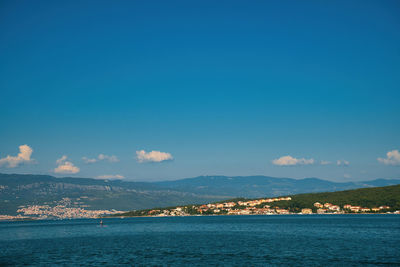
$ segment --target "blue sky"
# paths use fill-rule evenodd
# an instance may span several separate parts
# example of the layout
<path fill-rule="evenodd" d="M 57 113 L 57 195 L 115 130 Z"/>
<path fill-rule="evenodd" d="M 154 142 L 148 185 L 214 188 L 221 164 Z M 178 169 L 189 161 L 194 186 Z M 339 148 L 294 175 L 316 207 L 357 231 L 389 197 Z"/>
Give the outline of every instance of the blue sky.
<path fill-rule="evenodd" d="M 130 180 L 152 181 L 207 175 L 264 175 L 295 178 L 316 177 L 337 181 L 362 180 L 377 178 L 400 178 L 400 159 L 396 151 L 400 150 L 400 7 L 399 1 L 255 1 L 250 4 L 244 1 L 154 1 L 1 1 L 0 9 L 0 173 L 36 173 L 60 176 L 93 177 L 118 176 Z M 22 153 L 18 156 L 20 146 L 27 144 Z"/>

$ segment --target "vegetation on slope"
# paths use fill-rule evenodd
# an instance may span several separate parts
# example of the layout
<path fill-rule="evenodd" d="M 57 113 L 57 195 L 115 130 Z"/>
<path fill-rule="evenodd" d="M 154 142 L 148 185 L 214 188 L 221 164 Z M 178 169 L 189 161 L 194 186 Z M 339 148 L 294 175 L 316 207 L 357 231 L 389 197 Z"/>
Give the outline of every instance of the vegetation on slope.
<path fill-rule="evenodd" d="M 279 201 L 269 204 L 274 207 L 290 210 L 292 212 L 299 212 L 304 208 L 311 208 L 315 213 L 316 211 L 315 202 L 326 203 L 331 203 L 342 207 L 347 204 L 369 208 L 384 206 L 388 206 L 391 208 L 388 211 L 400 210 L 400 185 L 393 185 L 395 186 L 390 186 L 370 188 L 366 188 L 334 192 L 315 193 L 299 194 L 290 196 L 292 200 L 286 201 Z M 168 207 L 162 208 L 132 211 L 123 214 L 115 215 L 118 216 L 142 216 L 151 215 L 151 211 L 158 210 L 171 210 L 177 207 Z M 186 205 L 181 208 L 188 214 L 198 214 L 197 210 L 193 207 L 197 207 L 201 205 Z M 237 199 L 226 200 L 225 202 L 249 201 L 250 199 L 237 198 Z M 247 207 L 236 205 L 234 209 L 243 209 Z M 257 205 L 257 208 L 261 208 L 266 204 Z M 212 212 L 202 213 L 205 214 L 216 214 Z M 222 203 L 221 201 L 215 203 Z"/>
<path fill-rule="evenodd" d="M 393 185 L 395 186 L 390 186 L 370 188 L 366 188 L 334 192 L 312 193 L 293 195 L 291 201 L 281 201 L 276 203 L 277 207 L 293 209 L 295 211 L 304 208 L 314 208 L 313 203 L 317 202 L 324 203 L 332 203 L 342 207 L 347 204 L 348 204 L 370 208 L 377 207 L 385 205 L 390 206 L 392 210 L 400 210 L 400 185 Z"/>

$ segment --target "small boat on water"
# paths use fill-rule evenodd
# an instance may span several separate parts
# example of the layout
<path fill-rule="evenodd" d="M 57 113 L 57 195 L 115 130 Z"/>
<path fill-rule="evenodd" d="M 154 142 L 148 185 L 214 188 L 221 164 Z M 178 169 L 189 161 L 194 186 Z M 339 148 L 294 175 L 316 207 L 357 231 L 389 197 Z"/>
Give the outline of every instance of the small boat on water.
<path fill-rule="evenodd" d="M 103 226 L 103 221 L 101 219 L 100 224 L 100 226 Z"/>

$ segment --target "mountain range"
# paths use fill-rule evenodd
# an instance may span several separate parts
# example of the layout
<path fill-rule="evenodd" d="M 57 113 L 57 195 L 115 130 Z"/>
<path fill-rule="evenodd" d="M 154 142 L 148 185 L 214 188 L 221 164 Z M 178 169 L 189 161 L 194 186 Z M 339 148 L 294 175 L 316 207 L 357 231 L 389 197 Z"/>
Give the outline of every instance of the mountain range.
<path fill-rule="evenodd" d="M 130 210 L 182 205 L 187 204 L 198 204 L 238 197 L 251 198 L 269 197 L 305 193 L 338 191 L 359 188 L 394 185 L 400 184 L 400 179 L 379 179 L 361 182 L 350 182 L 342 183 L 329 181 L 316 178 L 297 179 L 287 178 L 277 178 L 265 176 L 202 176 L 171 181 L 147 182 L 138 182 L 119 180 L 102 180 L 90 178 L 73 178 L 69 177 L 59 178 L 47 175 L 19 174 L 0 174 L 0 214 L 14 215 L 19 206 L 28 205 L 54 205 L 64 198 L 70 198 L 75 205 L 84 207 L 88 209 L 105 209 Z"/>

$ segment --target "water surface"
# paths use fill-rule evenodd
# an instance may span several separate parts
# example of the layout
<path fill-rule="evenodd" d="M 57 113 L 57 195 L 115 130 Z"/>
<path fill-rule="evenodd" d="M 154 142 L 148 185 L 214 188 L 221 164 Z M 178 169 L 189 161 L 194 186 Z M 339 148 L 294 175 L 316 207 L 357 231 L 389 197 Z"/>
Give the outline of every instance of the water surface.
<path fill-rule="evenodd" d="M 121 265 L 172 266 L 187 265 L 196 266 L 217 265 L 254 266 L 277 265 L 306 266 L 366 266 L 371 265 L 400 266 L 400 215 L 276 215 L 274 216 L 210 216 L 147 218 L 105 219 L 103 228 L 99 224 L 99 220 L 92 219 L 47 221 L 0 222 L 0 265 L 50 265 L 54 264 L 65 265 Z"/>

